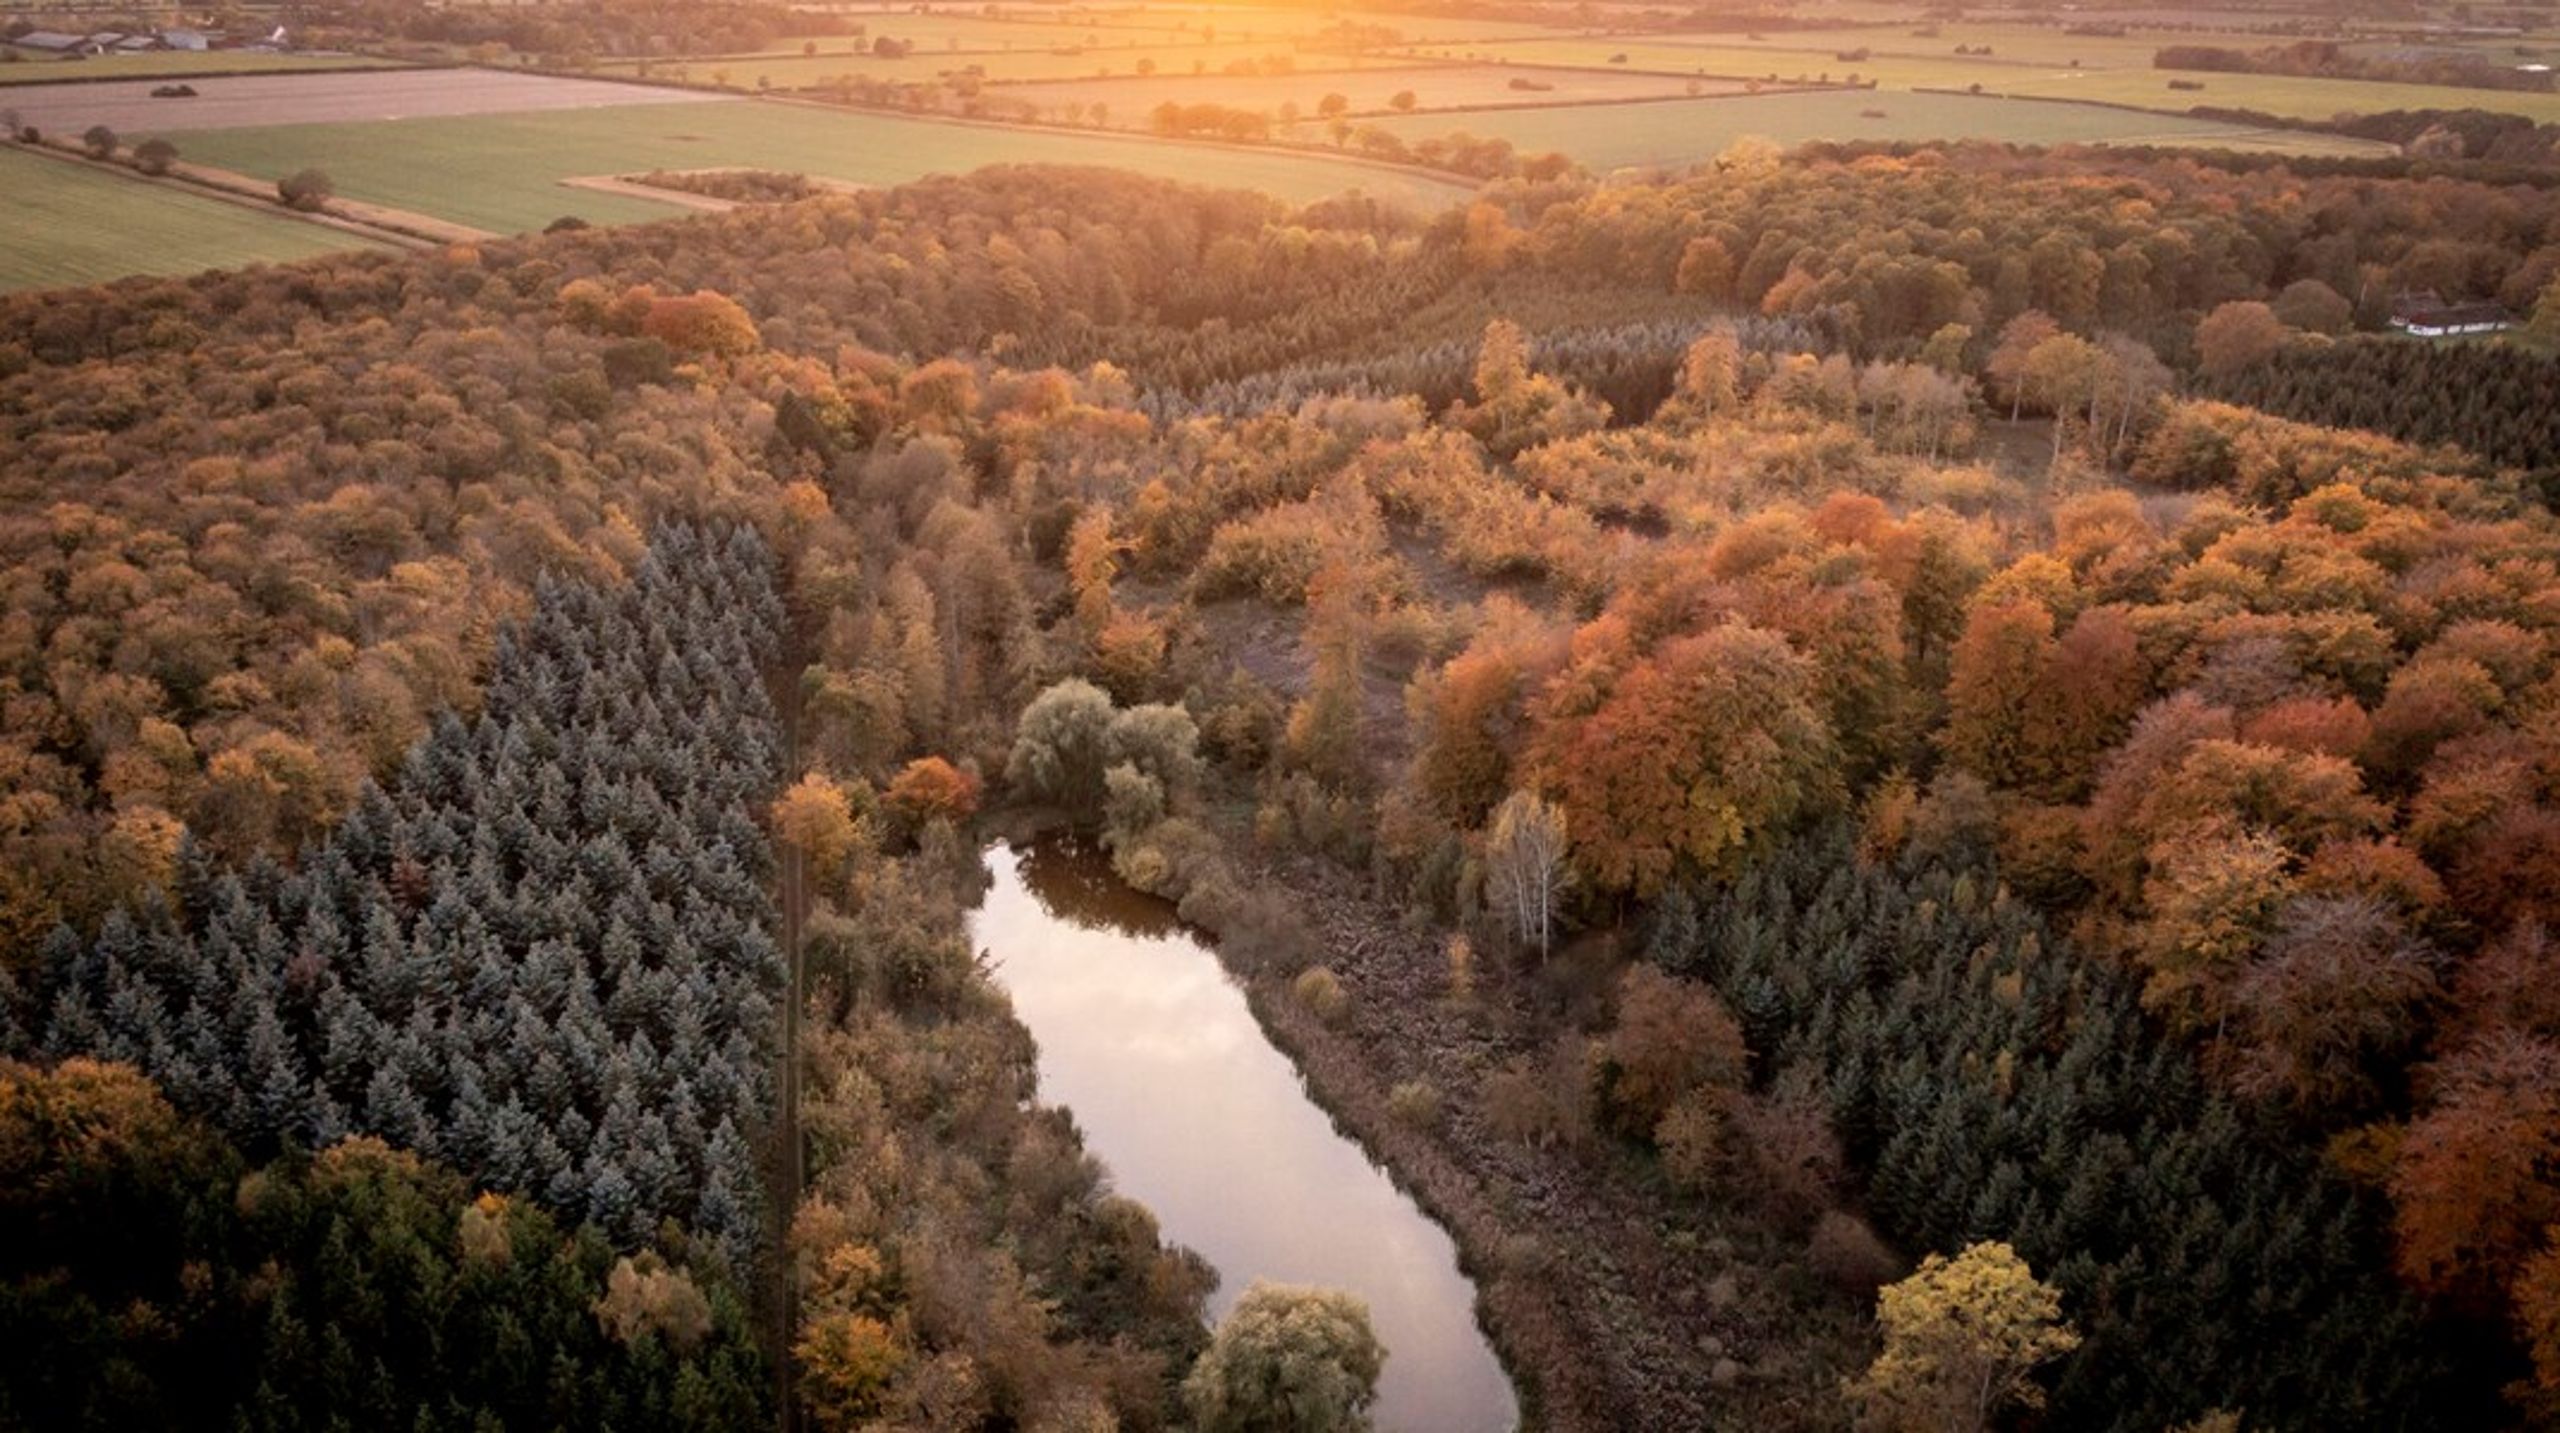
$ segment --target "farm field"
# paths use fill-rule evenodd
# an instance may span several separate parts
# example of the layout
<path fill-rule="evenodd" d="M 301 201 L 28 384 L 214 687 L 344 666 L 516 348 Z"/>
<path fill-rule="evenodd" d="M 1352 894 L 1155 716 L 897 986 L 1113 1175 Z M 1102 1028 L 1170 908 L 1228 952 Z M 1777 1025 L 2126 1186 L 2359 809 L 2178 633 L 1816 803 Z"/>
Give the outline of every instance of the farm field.
<path fill-rule="evenodd" d="M 904 7 L 835 10 L 827 7 L 802 7 L 866 24 L 867 33 L 927 37 L 938 44 L 946 34 L 975 35 L 1006 28 L 1036 32 L 1070 30 L 1159 36 L 1196 35 L 1211 28 L 1222 38 L 1306 36 L 1343 22 L 1393 29 L 1410 41 L 1475 37 L 1491 38 L 1555 33 L 1552 26 L 1524 21 L 1377 11 L 1237 5 L 1155 6 L 1116 8 L 1016 4 L 1003 7 L 1000 16 L 943 12 L 919 15 Z"/>
<path fill-rule="evenodd" d="M 1036 80 L 1136 76 L 1143 61 L 1161 75 L 1215 74 L 1238 62 L 1257 63 L 1277 57 L 1304 71 L 1412 66 L 1412 58 L 1357 57 L 1325 52 L 1299 53 L 1290 41 L 1162 46 L 1094 47 L 1065 55 L 1034 47 L 988 52 L 948 52 L 920 48 L 909 56 L 890 58 L 846 53 L 745 59 L 669 58 L 599 69 L 600 74 L 650 75 L 742 89 L 811 87 L 855 74 L 893 82 L 926 82 L 948 73 L 973 69 L 990 80 Z"/>
<path fill-rule="evenodd" d="M 417 69 L 370 73 L 212 77 L 193 84 L 200 94 L 190 99 L 153 99 L 151 81 L 26 86 L 8 92 L 8 102 L 24 122 L 51 132 L 78 132 L 101 122 L 121 133 L 181 134 L 254 125 L 341 123 L 510 112 L 701 103 L 711 97 L 664 88 L 473 69 Z"/>
<path fill-rule="evenodd" d="M 23 64 L 0 60 L 0 86 L 58 83 L 68 80 L 95 81 L 119 78 L 183 78 L 206 75 L 276 72 L 321 72 L 352 69 L 380 69 L 395 62 L 351 55 L 264 54 L 235 51 L 211 52 L 166 52 L 103 56 L 71 61 L 0 47 L 0 54 L 25 56 Z"/>
<path fill-rule="evenodd" d="M 2320 153 L 2386 153 L 2389 149 L 2331 137 L 2242 128 L 2182 117 L 2034 101 L 1904 93 L 1820 92 L 1674 101 L 1649 105 L 1489 112 L 1465 116 L 1462 125 L 1449 116 L 1412 116 L 1369 121 L 1412 142 L 1462 129 L 1479 137 L 1507 139 L 1524 150 L 1558 149 L 1594 169 L 1691 164 L 1708 160 L 1745 136 L 1764 138 L 1785 146 L 1818 140 L 1965 138 L 2021 143 L 2127 143 L 2281 149 Z"/>
<path fill-rule="evenodd" d="M 1300 203 L 1353 188 L 1430 208 L 1457 201 L 1473 188 L 1460 182 L 1302 153 L 1248 150 L 1092 133 L 1049 132 L 847 112 L 767 101 L 730 100 L 679 107 L 643 106 L 360 124 L 271 126 L 192 135 L 185 146 L 188 159 L 274 179 L 311 165 L 328 171 L 341 195 L 503 232 L 537 229 L 566 214 L 601 223 L 645 221 L 686 212 L 671 204 L 562 186 L 565 178 L 726 165 L 790 170 L 862 184 L 885 185 L 999 164 L 1105 165 L 1202 184 L 1257 189 Z"/>
<path fill-rule="evenodd" d="M 2253 109 L 2291 118 L 2326 119 L 2341 114 L 2424 108 L 2476 108 L 2524 115 L 2541 122 L 2560 121 L 2560 94 L 2286 76 L 2158 70 L 2148 64 L 2151 46 L 2144 45 L 2140 62 L 2112 68 L 2086 61 L 2081 69 L 2020 63 L 1995 53 L 1993 57 L 1914 57 L 1890 51 L 1879 38 L 1866 61 L 1841 61 L 1832 47 L 1796 49 L 1774 31 L 1766 44 L 1599 37 L 1556 38 L 1460 48 L 1410 47 L 1400 53 L 1435 58 L 1489 57 L 1500 61 L 1566 66 L 1606 64 L 1612 56 L 1626 56 L 1618 69 L 1782 79 L 1860 76 L 1890 90 L 1982 88 L 1988 94 L 2083 100 L 2133 106 L 2176 114 L 2201 104 Z M 2172 79 L 2201 83 L 2203 90 L 2170 90 Z M 2263 37 L 2219 37 L 2246 45 Z M 1971 27 L 1949 27 L 1951 33 L 1968 33 Z M 2210 44 L 2217 36 L 2191 37 Z"/>
<path fill-rule="evenodd" d="M 10 148 L 0 148 L 0 191 L 9 197 L 0 207 L 0 291 L 98 282 L 136 274 L 179 274 L 203 269 L 299 259 L 367 246 L 354 235 L 103 172 Z"/>
<path fill-rule="evenodd" d="M 2137 29 L 2124 36 L 2074 35 L 2055 25 L 1940 23 L 1938 36 L 1914 35 L 1913 30 L 1926 27 L 1907 22 L 1817 30 L 1770 31 L 1758 37 L 1702 34 L 1675 38 L 1703 43 L 1826 53 L 1863 46 L 1880 55 L 2068 67 L 2075 59 L 2085 68 L 2149 68 L 2155 51 L 2169 44 L 2212 44 L 2243 48 L 2272 43 L 2264 37 L 2191 30 Z M 1956 56 L 1953 49 L 1958 46 L 1991 48 L 1989 56 Z"/>
<path fill-rule="evenodd" d="M 2215 106 L 2252 109 L 2291 118 L 2326 119 L 2344 113 L 2375 113 L 2408 109 L 2479 109 L 2523 115 L 2542 123 L 2560 123 L 2560 94 L 2285 76 L 2143 70 L 2027 77 L 1996 87 L 2008 93 L 2142 105 Z M 2200 82 L 2203 90 L 2171 92 L 2165 87 L 2171 77 Z"/>
<path fill-rule="evenodd" d="M 1957 58 L 1917 59 L 1878 55 L 1863 61 L 1840 61 L 1832 50 L 1809 51 L 1645 39 L 1575 38 L 1524 41 L 1445 52 L 1436 47 L 1411 48 L 1399 53 L 1433 58 L 1464 59 L 1476 55 L 1507 64 L 1598 68 L 1626 72 L 1643 71 L 1686 76 L 1718 76 L 1788 81 L 1828 76 L 1836 82 L 1852 74 L 1895 88 L 1930 87 L 1960 88 L 1977 81 L 2009 81 L 2043 72 L 2028 67 Z M 1624 63 L 1611 64 L 1611 57 L 1622 55 Z"/>
<path fill-rule="evenodd" d="M 1421 111 L 1524 105 L 1557 105 L 1686 95 L 1690 81 L 1665 76 L 1483 65 L 1388 68 L 1356 73 L 1320 73 L 1264 77 L 1169 77 L 1063 81 L 1007 85 L 999 92 L 1007 98 L 1031 101 L 1046 111 L 1073 105 L 1106 104 L 1115 122 L 1144 127 L 1149 112 L 1162 103 L 1214 103 L 1270 113 L 1289 102 L 1311 116 L 1326 94 L 1341 93 L 1354 115 L 1388 113 L 1393 96 L 1411 90 Z M 1708 81 L 1708 93 L 1739 92 L 1740 84 Z M 1553 88 L 1529 92 L 1510 88 L 1513 80 L 1527 80 Z"/>

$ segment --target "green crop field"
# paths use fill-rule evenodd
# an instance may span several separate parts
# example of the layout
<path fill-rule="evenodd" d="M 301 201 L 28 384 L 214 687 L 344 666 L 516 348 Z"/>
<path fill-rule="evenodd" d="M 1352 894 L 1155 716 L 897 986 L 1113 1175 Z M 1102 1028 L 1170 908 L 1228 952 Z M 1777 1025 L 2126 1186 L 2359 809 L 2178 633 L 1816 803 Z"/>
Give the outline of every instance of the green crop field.
<path fill-rule="evenodd" d="M 1961 88 L 1974 82 L 2009 84 L 2047 72 L 2024 66 L 1952 57 L 1917 59 L 1878 55 L 1863 61 L 1841 61 L 1832 50 L 1810 51 L 1626 37 L 1575 37 L 1462 47 L 1421 46 L 1403 53 L 1434 58 L 1482 57 L 1519 65 L 1577 66 L 1673 74 L 1767 78 L 1841 81 L 1853 73 L 1892 88 L 1933 87 Z"/>
<path fill-rule="evenodd" d="M 278 215 L 270 216 L 222 201 L 9 148 L 0 148 L 0 240 L 0 290 L 92 283 L 135 274 L 179 274 L 208 268 L 297 259 L 366 246 L 354 236 Z"/>
<path fill-rule="evenodd" d="M 603 223 L 644 221 L 684 212 L 653 201 L 563 187 L 562 178 L 621 174 L 658 168 L 761 167 L 882 186 L 996 164 L 1047 163 L 1107 166 L 1203 184 L 1257 189 L 1299 202 L 1354 188 L 1428 207 L 1444 206 L 1472 191 L 1466 184 L 1311 155 L 1173 143 L 1133 137 L 947 123 L 780 103 L 743 100 L 674 106 L 632 106 L 543 113 L 208 131 L 183 137 L 189 160 L 272 178 L 314 165 L 330 174 L 340 194 L 502 232 L 536 229 L 565 214 Z"/>
<path fill-rule="evenodd" d="M 949 72 L 972 69 L 992 80 L 1055 80 L 1137 76 L 1142 62 L 1161 75 L 1215 74 L 1237 62 L 1257 63 L 1279 56 L 1305 72 L 1412 65 L 1411 59 L 1297 52 L 1288 41 L 1176 45 L 1100 45 L 1076 50 L 1070 38 L 1060 42 L 1069 54 L 1029 45 L 1009 51 L 955 53 L 921 47 L 907 57 L 889 58 L 841 52 L 761 58 L 654 60 L 645 65 L 646 74 L 741 89 L 809 87 L 854 74 L 898 82 L 924 82 Z M 639 75 L 645 68 L 636 63 L 598 70 L 607 77 Z"/>
<path fill-rule="evenodd" d="M 1698 93 L 1740 92 L 1739 83 L 1581 70 L 1533 70 L 1518 66 L 1410 65 L 1364 72 L 1333 71 L 1265 77 L 1170 77 L 1048 81 L 989 87 L 988 95 L 1029 102 L 1048 115 L 1068 106 L 1105 104 L 1109 121 L 1122 127 L 1147 128 L 1151 112 L 1162 103 L 1213 103 L 1276 115 L 1284 104 L 1295 104 L 1301 115 L 1314 115 L 1328 93 L 1343 96 L 1353 117 L 1388 113 L 1397 94 L 1411 92 L 1420 111 L 1461 110 L 1529 105 L 1569 105 L 1640 98 L 1681 97 L 1695 85 Z M 1545 87 L 1528 91 L 1510 88 L 1514 80 Z"/>
<path fill-rule="evenodd" d="M 2005 92 L 2181 109 L 2199 105 L 2251 109 L 2290 118 L 2325 119 L 2342 114 L 2366 114 L 2409 109 L 2476 109 L 2523 115 L 2542 123 L 2560 123 L 2560 94 L 2268 75 L 2142 70 L 2063 75 L 2026 75 L 1997 87 Z M 2172 78 L 2202 83 L 2201 91 L 2171 91 L 2166 87 Z"/>
<path fill-rule="evenodd" d="M 1879 55 L 1954 60 L 1977 59 L 1953 54 L 1956 46 L 1991 49 L 1981 60 L 2068 68 L 2075 59 L 2085 68 L 2148 68 L 2157 49 L 2168 44 L 2210 44 L 2249 48 L 2272 43 L 2268 38 L 2204 32 L 2135 29 L 2125 36 L 2071 35 L 2059 26 L 1954 22 L 1900 23 L 1837 29 L 1768 31 L 1755 38 L 1725 34 L 1675 37 L 1709 43 L 1824 53 L 1863 47 Z M 1923 28 L 1939 31 L 1933 36 L 1912 33 Z"/>
<path fill-rule="evenodd" d="M 169 52 L 103 56 L 79 60 L 29 58 L 23 63 L 0 62 L 0 85 L 61 82 L 68 80 L 140 79 L 257 72 L 318 71 L 381 67 L 393 62 L 357 56 L 313 56 L 238 52 Z"/>
<path fill-rule="evenodd" d="M 2355 141 L 2229 126 L 2175 116 L 2146 114 L 2093 106 L 1893 92 L 1818 92 L 1625 105 L 1420 116 L 1373 121 L 1410 142 L 1455 131 L 1507 139 L 1524 151 L 1559 150 L 1593 168 L 1692 164 L 1713 158 L 1739 139 L 1758 136 L 1786 146 L 1816 140 L 1972 138 L 2021 143 L 2137 143 L 2253 149 L 2274 147 L 2318 153 L 2378 153 Z"/>

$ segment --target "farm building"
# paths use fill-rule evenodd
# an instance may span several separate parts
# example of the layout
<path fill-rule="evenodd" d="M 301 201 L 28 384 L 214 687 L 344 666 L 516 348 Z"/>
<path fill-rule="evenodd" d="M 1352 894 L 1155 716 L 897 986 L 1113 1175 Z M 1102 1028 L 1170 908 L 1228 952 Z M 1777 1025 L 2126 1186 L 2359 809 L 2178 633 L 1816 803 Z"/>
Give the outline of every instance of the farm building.
<path fill-rule="evenodd" d="M 2493 302 L 2446 303 L 2431 294 L 2395 303 L 2391 324 L 2413 336 L 2434 337 L 2472 335 L 2498 332 L 2513 326 L 2514 318 L 2500 305 Z"/>

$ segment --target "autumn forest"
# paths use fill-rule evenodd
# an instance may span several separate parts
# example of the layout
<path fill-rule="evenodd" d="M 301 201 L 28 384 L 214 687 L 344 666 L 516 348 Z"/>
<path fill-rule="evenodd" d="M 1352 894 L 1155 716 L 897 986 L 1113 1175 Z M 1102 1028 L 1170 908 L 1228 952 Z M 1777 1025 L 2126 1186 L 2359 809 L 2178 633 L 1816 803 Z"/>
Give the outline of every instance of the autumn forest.
<path fill-rule="evenodd" d="M 2560 1420 L 2560 187 L 2489 166 L 1949 143 L 1827 143 L 1646 177 L 1534 165 L 1437 214 L 1352 193 L 1304 205 L 1096 169 L 1016 166 L 856 193 L 801 186 L 724 212 L 0 297 L 0 1337 L 0 1428 L 1246 1430 L 1364 1429 L 1400 1352 L 1351 1291 L 1243 1281 L 1186 1245 L 1043 1082 L 1045 1054 L 973 933 L 995 843 L 1092 852 L 1122 896 L 1206 945 L 1332 1123 L 1448 1240 L 1526 1427 L 1562 1430 L 2532 1429 Z M 2497 339 L 2433 341 L 2404 332 L 2412 294 L 2510 311 Z"/>

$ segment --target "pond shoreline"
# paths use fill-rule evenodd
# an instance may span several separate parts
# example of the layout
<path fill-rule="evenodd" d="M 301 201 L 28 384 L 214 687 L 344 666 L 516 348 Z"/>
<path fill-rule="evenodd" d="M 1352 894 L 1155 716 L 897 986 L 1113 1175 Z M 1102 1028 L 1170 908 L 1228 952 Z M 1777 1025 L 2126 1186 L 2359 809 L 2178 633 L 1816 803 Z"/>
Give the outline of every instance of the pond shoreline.
<path fill-rule="evenodd" d="M 1507 1226 L 1480 1183 L 1441 1144 L 1441 1137 L 1394 1120 L 1386 1105 L 1387 1076 L 1363 1059 L 1356 1047 L 1294 1000 L 1285 977 L 1249 968 L 1215 932 L 1187 924 L 1241 989 L 1256 1023 L 1299 1073 L 1309 1097 L 1342 1135 L 1355 1143 L 1456 1245 L 1461 1270 L 1476 1286 L 1475 1323 L 1491 1345 L 1519 1399 L 1520 1433 L 1633 1426 L 1609 1421 L 1587 1383 L 1588 1351 L 1579 1347 L 1529 1272 L 1506 1265 L 1504 1251 L 1523 1233 Z M 1011 806 L 981 814 L 979 838 L 1017 846 L 1071 836 L 1077 825 L 1056 807 Z M 1284 886 L 1268 868 L 1252 874 Z"/>
<path fill-rule="evenodd" d="M 1486 1209 L 1451 1209 L 1429 1197 L 1453 1171 L 1389 1163 L 1379 1138 L 1362 1136 L 1361 1098 L 1327 1101 L 1319 1093 L 1344 1086 L 1309 1068 L 1317 1051 L 1283 987 L 1236 969 L 1210 933 L 1178 918 L 1171 903 L 1120 881 L 1099 846 L 1070 838 L 1064 824 L 1017 811 L 985 822 L 983 852 L 995 884 L 972 912 L 971 942 L 999 965 L 1015 1018 L 1041 1046 L 1039 1100 L 1068 1109 L 1119 1188 L 1155 1211 L 1167 1239 L 1197 1251 L 1225 1276 L 1219 1292 L 1230 1299 L 1255 1279 L 1346 1288 L 1367 1298 L 1390 1357 L 1376 1413 L 1380 1425 L 1473 1433 L 1542 1426 L 1517 1357 L 1499 1343 L 1485 1289 L 1489 1261 L 1470 1251 L 1458 1225 L 1482 1231 Z"/>
<path fill-rule="evenodd" d="M 1462 1009 L 1446 999 L 1442 932 L 1411 932 L 1352 875 L 1320 858 L 1255 854 L 1239 838 L 1228 845 L 1241 877 L 1288 894 L 1353 1003 L 1349 1016 L 1328 1025 L 1293 994 L 1287 974 L 1246 969 L 1221 943 L 1211 942 L 1269 1036 L 1300 1069 L 1312 1098 L 1451 1236 L 1478 1291 L 1478 1320 L 1520 1392 L 1524 1430 L 1724 1429 L 1837 1431 L 1847 1423 L 1838 1383 L 1873 1354 L 1861 1311 L 1793 1286 L 1803 1249 L 1724 1198 L 1712 1206 L 1668 1198 L 1650 1168 L 1606 1143 L 1531 1150 L 1486 1128 L 1469 1077 L 1482 1077 L 1511 1054 L 1538 1052 L 1573 1026 L 1539 1010 L 1533 979 L 1490 954 L 1479 959 L 1475 998 Z M 1430 1130 L 1396 1119 L 1387 1092 L 1419 1074 L 1439 1087 L 1444 1113 Z"/>
<path fill-rule="evenodd" d="M 1291 990 L 1298 967 L 1271 968 L 1211 930 L 1197 933 L 1245 996 L 1256 1024 L 1298 1071 L 1309 1097 L 1451 1240 L 1476 1293 L 1475 1318 L 1518 1395 L 1522 1430 L 1737 1429 L 1835 1433 L 1848 1424 L 1838 1387 L 1874 1354 L 1864 1309 L 1820 1289 L 1806 1272 L 1804 1244 L 1761 1220 L 1740 1190 L 1720 1189 L 1703 1199 L 1672 1194 L 1650 1162 L 1602 1138 L 1536 1149 L 1501 1137 L 1485 1121 L 1482 1081 L 1513 1056 L 1542 1057 L 1581 1028 L 1554 969 L 1542 974 L 1481 951 L 1473 997 L 1462 1004 L 1448 999 L 1443 930 L 1415 931 L 1357 875 L 1322 857 L 1258 850 L 1233 807 L 1216 823 L 1233 876 L 1248 887 L 1286 895 L 1313 955 L 1340 979 L 1350 1003 L 1328 1024 Z M 988 813 L 979 827 L 986 838 L 1026 841 L 1068 833 L 1075 825 L 1055 809 L 1012 808 Z M 1440 1092 L 1441 1116 L 1427 1129 L 1395 1117 L 1388 1092 L 1418 1078 Z M 1549 962 L 1612 970 L 1624 953 L 1608 945 Z"/>

